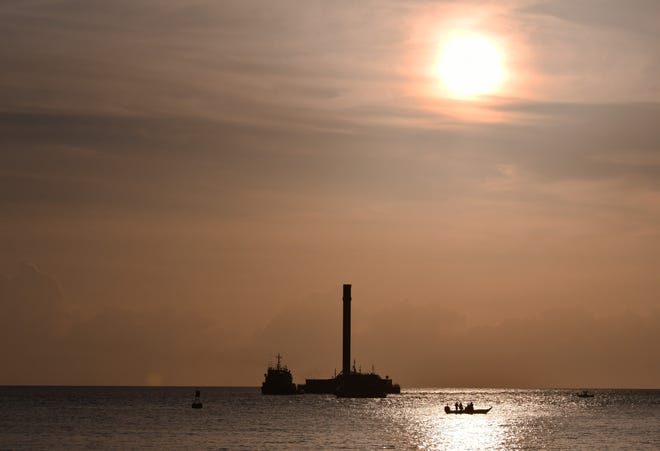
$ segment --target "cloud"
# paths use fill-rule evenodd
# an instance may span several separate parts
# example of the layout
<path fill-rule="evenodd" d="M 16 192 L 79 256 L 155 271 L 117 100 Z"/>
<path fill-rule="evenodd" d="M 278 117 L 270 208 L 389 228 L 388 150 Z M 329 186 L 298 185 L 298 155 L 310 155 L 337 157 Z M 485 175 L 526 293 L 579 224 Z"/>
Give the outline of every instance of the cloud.
<path fill-rule="evenodd" d="M 629 33 L 650 34 L 657 34 L 658 30 L 654 25 L 654 19 L 660 12 L 657 2 L 650 0 L 636 0 L 628 2 L 624 5 L 615 0 L 588 0 L 577 3 L 573 2 L 556 2 L 540 1 L 523 7 L 519 10 L 526 13 L 547 15 L 571 22 L 600 27 L 622 29 Z"/>
<path fill-rule="evenodd" d="M 390 26 L 389 7 L 377 10 L 354 5 L 349 10 L 310 3 L 301 8 L 297 3 L 281 3 L 275 8 L 253 3 L 226 2 L 221 5 L 211 2 L 198 2 L 185 6 L 172 2 L 137 5 L 121 2 L 105 5 L 94 3 L 63 2 L 56 5 L 25 4 L 0 10 L 10 25 L 4 32 L 15 45 L 3 51 L 11 69 L 0 78 L 0 88 L 8 93 L 3 107 L 12 110 L 28 110 L 123 114 L 164 114 L 174 111 L 182 115 L 222 118 L 245 122 L 285 120 L 287 115 L 296 115 L 286 123 L 305 122 L 305 115 L 294 114 L 301 108 L 320 114 L 329 109 L 340 109 L 375 95 L 368 90 L 391 79 L 393 74 L 382 60 L 393 46 L 400 46 L 400 32 Z M 374 15 L 383 16 L 383 21 L 373 21 Z"/>

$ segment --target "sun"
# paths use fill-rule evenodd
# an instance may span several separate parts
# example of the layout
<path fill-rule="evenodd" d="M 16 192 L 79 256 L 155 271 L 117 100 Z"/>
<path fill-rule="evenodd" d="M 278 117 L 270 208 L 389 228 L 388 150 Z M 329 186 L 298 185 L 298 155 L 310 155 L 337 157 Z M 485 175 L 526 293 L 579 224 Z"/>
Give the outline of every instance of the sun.
<path fill-rule="evenodd" d="M 471 98 L 492 93 L 497 89 L 504 79 L 504 73 L 501 54 L 497 47 L 487 38 L 476 35 L 465 35 L 452 38 L 448 40 L 442 52 L 438 69 L 438 75 L 452 96 L 463 98 Z"/>

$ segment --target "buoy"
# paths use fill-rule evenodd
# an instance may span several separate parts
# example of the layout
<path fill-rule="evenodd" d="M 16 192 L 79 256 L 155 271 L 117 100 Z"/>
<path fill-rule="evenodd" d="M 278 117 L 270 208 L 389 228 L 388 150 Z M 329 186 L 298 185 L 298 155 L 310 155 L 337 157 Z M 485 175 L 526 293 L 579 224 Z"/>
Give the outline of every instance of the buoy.
<path fill-rule="evenodd" d="M 194 409 L 198 409 L 203 407 L 203 405 L 200 398 L 200 390 L 196 390 L 195 393 L 195 398 L 192 404 L 192 408 Z"/>

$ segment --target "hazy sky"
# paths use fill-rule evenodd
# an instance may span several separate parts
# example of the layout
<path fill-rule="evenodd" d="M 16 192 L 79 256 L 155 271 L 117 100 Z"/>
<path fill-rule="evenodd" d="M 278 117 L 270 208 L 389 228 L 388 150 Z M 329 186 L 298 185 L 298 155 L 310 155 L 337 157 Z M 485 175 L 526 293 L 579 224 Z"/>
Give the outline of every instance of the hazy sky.
<path fill-rule="evenodd" d="M 3 0 L 0 4 L 0 308 L 0 384 L 258 385 L 276 353 L 281 351 L 299 383 L 307 377 L 328 377 L 341 366 L 341 284 L 353 283 L 353 354 L 360 366 L 388 375 L 404 386 L 583 387 L 660 387 L 660 2 L 655 0 L 461 1 L 419 1 Z M 467 99 L 453 97 L 436 73 L 444 44 L 458 32 L 482 35 L 501 51 L 505 80 L 490 94 Z"/>

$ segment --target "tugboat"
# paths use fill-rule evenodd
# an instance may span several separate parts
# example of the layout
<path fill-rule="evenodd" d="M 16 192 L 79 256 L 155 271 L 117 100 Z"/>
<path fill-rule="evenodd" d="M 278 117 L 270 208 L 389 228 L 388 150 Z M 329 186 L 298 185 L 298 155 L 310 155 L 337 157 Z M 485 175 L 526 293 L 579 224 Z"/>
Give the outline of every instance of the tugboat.
<path fill-rule="evenodd" d="M 296 385 L 291 381 L 293 380 L 291 372 L 286 366 L 281 366 L 281 356 L 278 352 L 277 357 L 277 366 L 268 368 L 267 373 L 264 374 L 265 379 L 262 384 L 261 391 L 263 395 L 289 395 L 296 394 L 297 390 Z"/>
<path fill-rule="evenodd" d="M 195 397 L 191 407 L 194 409 L 199 409 L 203 407 L 203 405 L 200 398 L 200 390 L 196 390 L 195 393 Z"/>

